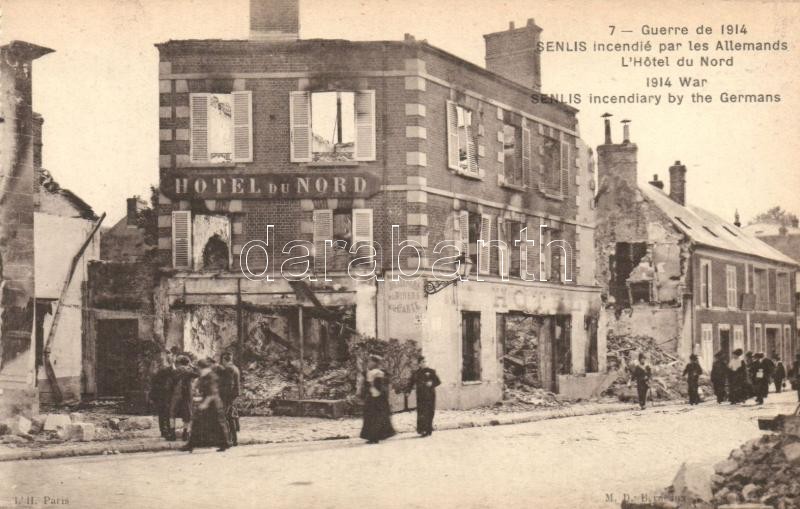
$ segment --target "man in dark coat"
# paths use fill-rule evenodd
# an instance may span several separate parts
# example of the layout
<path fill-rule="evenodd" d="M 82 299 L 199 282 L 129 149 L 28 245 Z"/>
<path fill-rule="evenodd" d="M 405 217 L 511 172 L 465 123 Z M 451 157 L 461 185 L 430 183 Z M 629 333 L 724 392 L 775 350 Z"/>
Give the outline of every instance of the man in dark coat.
<path fill-rule="evenodd" d="M 170 408 L 171 400 L 176 381 L 175 368 L 173 362 L 173 357 L 171 352 L 167 351 L 162 354 L 161 359 L 162 365 L 151 378 L 149 398 L 158 416 L 159 429 L 162 437 L 168 440 L 175 440 L 175 432 L 171 424 L 170 413 Z"/>
<path fill-rule="evenodd" d="M 181 355 L 176 359 L 175 384 L 170 405 L 170 417 L 172 430 L 176 430 L 176 422 L 177 418 L 181 418 L 183 422 L 183 428 L 182 439 L 187 440 L 192 419 L 193 405 L 193 380 L 199 376 L 198 372 L 192 367 L 190 359 L 186 355 Z"/>
<path fill-rule="evenodd" d="M 698 362 L 698 357 L 694 354 L 690 354 L 690 361 L 686 366 L 682 374 L 687 377 L 689 400 L 689 405 L 697 405 L 700 401 L 698 392 L 699 382 L 699 378 L 702 373 L 702 369 Z"/>
<path fill-rule="evenodd" d="M 219 378 L 219 392 L 227 422 L 230 439 L 230 444 L 234 446 L 238 444 L 239 421 L 237 412 L 234 404 L 236 399 L 240 394 L 240 383 L 241 377 L 240 372 L 233 362 L 233 356 L 229 351 L 222 355 L 220 368 L 217 373 Z"/>
<path fill-rule="evenodd" d="M 720 405 L 726 398 L 726 384 L 728 377 L 728 366 L 725 358 L 723 352 L 717 352 L 710 375 L 712 386 L 718 402 Z"/>
<path fill-rule="evenodd" d="M 651 367 L 646 362 L 646 356 L 641 352 L 638 357 L 638 363 L 631 369 L 631 381 L 635 381 L 637 386 L 638 401 L 641 409 L 645 409 L 647 398 L 647 394 L 649 387 L 649 383 L 651 376 Z"/>
<path fill-rule="evenodd" d="M 760 388 L 760 392 L 762 396 L 762 399 L 768 399 L 769 389 L 775 370 L 775 363 L 763 353 L 759 353 L 760 357 L 761 366 L 764 371 L 764 381 L 758 380 L 757 382 Z"/>
<path fill-rule="evenodd" d="M 424 357 L 418 358 L 418 368 L 412 376 L 409 391 L 412 389 L 416 391 L 417 411 L 417 432 L 422 437 L 430 436 L 433 432 L 433 424 L 436 402 L 436 387 L 442 383 L 433 369 L 427 367 Z"/>
<path fill-rule="evenodd" d="M 764 401 L 764 395 L 765 389 L 768 389 L 768 380 L 766 367 L 763 361 L 763 354 L 757 352 L 753 357 L 753 359 L 749 366 L 749 370 L 751 378 L 753 381 L 753 390 L 757 404 L 761 405 Z"/>
<path fill-rule="evenodd" d="M 774 362 L 776 363 L 773 375 L 773 379 L 775 387 L 775 392 L 779 393 L 782 391 L 784 380 L 786 377 L 786 371 L 785 367 L 782 362 L 777 355 Z"/>
<path fill-rule="evenodd" d="M 218 447 L 217 451 L 222 452 L 229 448 L 227 426 L 218 389 L 218 379 L 210 359 L 201 359 L 196 363 L 200 370 L 197 382 L 197 390 L 202 399 L 198 406 L 197 412 L 192 415 L 192 423 L 188 443 L 180 449 L 191 452 L 195 447 L 203 447 L 214 446 Z"/>

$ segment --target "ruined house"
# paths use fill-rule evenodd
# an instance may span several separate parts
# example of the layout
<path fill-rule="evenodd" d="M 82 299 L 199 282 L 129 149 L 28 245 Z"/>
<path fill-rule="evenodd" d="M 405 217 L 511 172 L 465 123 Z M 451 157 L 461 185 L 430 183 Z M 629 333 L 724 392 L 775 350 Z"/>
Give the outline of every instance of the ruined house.
<path fill-rule="evenodd" d="M 34 284 L 34 166 L 34 145 L 36 124 L 32 107 L 32 73 L 33 61 L 51 52 L 51 49 L 20 41 L 14 41 L 0 47 L 0 392 L 0 416 L 22 412 L 28 414 L 38 411 L 38 392 L 36 388 L 35 347 L 33 331 L 35 301 Z"/>
<path fill-rule="evenodd" d="M 691 353 L 698 354 L 705 369 L 709 369 L 715 352 L 729 353 L 736 348 L 788 358 L 796 353 L 795 310 L 795 277 L 798 263 L 741 228 L 699 207 L 686 203 L 687 169 L 679 160 L 669 167 L 669 191 L 656 174 L 648 185 L 638 185 L 637 146 L 630 139 L 628 121 L 624 121 L 623 143 L 612 144 L 610 122 L 607 116 L 605 143 L 597 148 L 598 168 L 596 253 L 598 277 L 604 288 L 605 311 L 609 334 L 644 336 L 652 338 L 665 350 L 686 360 Z"/>
<path fill-rule="evenodd" d="M 443 380 L 438 402 L 444 408 L 463 408 L 497 402 L 502 396 L 506 321 L 526 321 L 537 347 L 524 363 L 534 366 L 540 386 L 576 396 L 594 392 L 605 366 L 603 334 L 597 334 L 601 293 L 594 283 L 591 151 L 579 141 L 575 108 L 549 101 L 530 101 L 541 89 L 539 54 L 534 49 L 541 30 L 531 19 L 526 25 L 486 35 L 486 69 L 410 36 L 401 41 L 300 40 L 297 0 L 252 0 L 250 40 L 174 40 L 159 44 L 160 146 L 159 249 L 165 268 L 156 328 L 167 347 L 176 346 L 201 355 L 216 355 L 226 349 L 245 349 L 253 340 L 281 342 L 316 363 L 343 355 L 340 333 L 347 326 L 366 336 L 416 340 Z M 472 264 L 470 281 L 442 286 L 430 276 L 436 245 L 443 241 Z M 316 276 L 292 285 L 278 272 L 290 254 L 282 250 L 290 240 L 307 246 L 292 252 L 298 267 L 307 262 Z M 353 278 L 346 271 L 357 254 L 347 247 L 375 246 L 373 277 Z M 349 318 L 346 324 L 325 323 L 325 308 Z M 417 269 L 430 275 L 395 281 Z M 534 247 L 519 238 L 524 228 Z"/>

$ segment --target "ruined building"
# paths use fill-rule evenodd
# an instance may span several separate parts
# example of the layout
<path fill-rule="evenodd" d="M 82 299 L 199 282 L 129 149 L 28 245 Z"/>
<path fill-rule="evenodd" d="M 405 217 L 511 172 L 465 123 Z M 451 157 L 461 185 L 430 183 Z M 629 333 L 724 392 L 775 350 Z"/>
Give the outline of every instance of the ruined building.
<path fill-rule="evenodd" d="M 486 35 L 486 69 L 408 35 L 403 41 L 301 40 L 297 0 L 252 0 L 250 40 L 174 40 L 156 45 L 159 51 L 160 141 L 159 251 L 166 267 L 157 329 L 167 347 L 176 346 L 205 356 L 257 340 L 288 343 L 316 363 L 343 355 L 339 328 L 318 319 L 325 309 L 353 318 L 347 325 L 365 336 L 416 340 L 443 380 L 439 402 L 443 408 L 461 408 L 492 403 L 502 398 L 505 324 L 530 317 L 528 328 L 535 345 L 525 364 L 533 365 L 540 386 L 574 395 L 591 394 L 605 365 L 603 335 L 597 335 L 601 291 L 594 283 L 591 152 L 579 139 L 575 108 L 530 101 L 540 86 L 539 54 L 532 50 L 542 30 L 533 23 Z M 435 245 L 449 240 L 472 266 L 470 281 L 439 287 L 431 276 Z M 295 269 L 308 262 L 316 277 L 291 286 L 279 269 L 292 255 Z M 345 271 L 357 255 L 375 260 L 375 277 L 353 278 Z M 523 228 L 534 245 L 513 246 Z M 394 282 L 391 277 L 420 268 L 419 276 Z M 506 248 L 497 243 L 481 245 L 477 241 L 508 241 Z M 526 268 L 536 279 L 528 282 L 521 277 Z M 305 247 L 283 250 L 291 240 Z M 540 235 L 547 246 L 539 256 Z"/>
<path fill-rule="evenodd" d="M 610 123 L 607 116 L 605 143 L 597 148 L 598 168 L 596 252 L 598 277 L 604 288 L 605 306 L 609 333 L 652 337 L 663 348 L 686 360 L 691 353 L 698 354 L 705 369 L 709 369 L 715 352 L 729 353 L 736 348 L 789 358 L 798 350 L 795 323 L 795 276 L 798 266 L 797 262 L 738 227 L 699 207 L 686 203 L 687 169 L 679 160 L 669 168 L 669 191 L 656 174 L 648 185 L 637 184 L 637 145 L 631 141 L 626 120 L 622 144 L 612 144 Z"/>

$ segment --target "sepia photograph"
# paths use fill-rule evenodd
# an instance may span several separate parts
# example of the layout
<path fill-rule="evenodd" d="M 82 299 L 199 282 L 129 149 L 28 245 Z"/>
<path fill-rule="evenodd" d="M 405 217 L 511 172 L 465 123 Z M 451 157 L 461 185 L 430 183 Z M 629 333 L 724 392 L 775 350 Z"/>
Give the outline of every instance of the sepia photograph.
<path fill-rule="evenodd" d="M 0 0 L 0 508 L 303 508 L 800 509 L 800 0 L 437 0 Z"/>

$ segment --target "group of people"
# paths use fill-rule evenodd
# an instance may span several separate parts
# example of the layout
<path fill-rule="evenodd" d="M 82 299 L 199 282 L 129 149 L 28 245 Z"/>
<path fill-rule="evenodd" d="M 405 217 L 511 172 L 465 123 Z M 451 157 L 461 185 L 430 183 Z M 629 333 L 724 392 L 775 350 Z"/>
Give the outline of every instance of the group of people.
<path fill-rule="evenodd" d="M 395 431 L 392 425 L 390 416 L 391 412 L 389 402 L 389 377 L 382 367 L 383 362 L 381 357 L 372 355 L 367 362 L 367 370 L 365 374 L 363 424 L 360 437 L 366 440 L 368 444 L 375 444 L 394 435 Z M 417 361 L 417 368 L 412 375 L 406 390 L 407 394 L 416 391 L 417 407 L 417 432 L 422 437 L 432 436 L 433 430 L 433 423 L 436 401 L 436 388 L 441 382 L 435 371 L 426 365 L 424 357 L 419 357 Z"/>
<path fill-rule="evenodd" d="M 718 404 L 728 400 L 732 404 L 743 403 L 754 396 L 757 404 L 762 404 L 768 396 L 770 385 L 774 384 L 775 392 L 780 393 L 788 380 L 797 392 L 800 401 L 800 354 L 797 355 L 794 365 L 788 371 L 778 356 L 773 360 L 761 353 L 744 353 L 742 349 L 736 349 L 729 360 L 723 352 L 716 353 L 710 376 L 712 385 Z M 636 383 L 639 404 L 642 409 L 646 407 L 652 374 L 652 370 L 644 354 L 639 354 L 638 361 L 628 368 L 630 376 L 629 385 Z M 690 358 L 682 373 L 687 380 L 689 404 L 696 405 L 700 403 L 699 386 L 699 378 L 704 373 L 696 355 L 691 353 Z"/>
<path fill-rule="evenodd" d="M 723 352 L 718 352 L 715 357 L 710 376 L 712 385 L 718 404 L 728 400 L 731 404 L 743 403 L 754 396 L 757 404 L 762 404 L 768 395 L 770 385 L 774 384 L 775 392 L 780 393 L 788 380 L 797 391 L 800 399 L 800 378 L 798 378 L 800 366 L 800 354 L 797 354 L 794 364 L 788 372 L 778 356 L 773 360 L 761 353 L 745 352 L 741 349 L 737 349 L 732 352 L 732 357 L 728 360 Z"/>
<path fill-rule="evenodd" d="M 182 439 L 187 442 L 181 449 L 190 452 L 197 447 L 216 447 L 220 452 L 238 444 L 239 419 L 234 403 L 240 392 L 240 372 L 233 362 L 233 357 L 230 352 L 223 353 L 219 364 L 212 358 L 192 360 L 190 356 L 173 350 L 163 353 L 161 366 L 152 377 L 150 387 L 150 399 L 158 415 L 161 436 L 170 441 L 177 440 L 177 418 L 182 420 Z"/>

